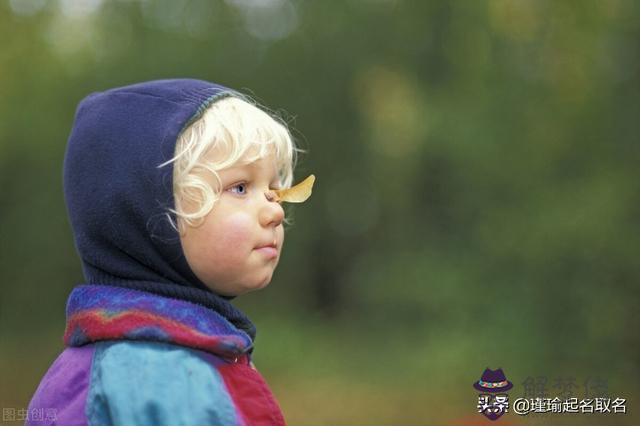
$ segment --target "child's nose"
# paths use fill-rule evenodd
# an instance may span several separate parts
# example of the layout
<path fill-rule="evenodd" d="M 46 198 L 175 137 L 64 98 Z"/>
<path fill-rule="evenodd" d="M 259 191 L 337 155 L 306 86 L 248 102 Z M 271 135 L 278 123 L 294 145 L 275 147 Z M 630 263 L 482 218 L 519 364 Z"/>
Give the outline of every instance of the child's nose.
<path fill-rule="evenodd" d="M 277 226 L 283 222 L 284 218 L 284 210 L 281 204 L 275 201 L 274 194 L 270 191 L 265 192 L 265 197 L 267 201 L 261 212 L 261 216 L 260 221 L 263 226 L 268 226 L 270 225 Z"/>

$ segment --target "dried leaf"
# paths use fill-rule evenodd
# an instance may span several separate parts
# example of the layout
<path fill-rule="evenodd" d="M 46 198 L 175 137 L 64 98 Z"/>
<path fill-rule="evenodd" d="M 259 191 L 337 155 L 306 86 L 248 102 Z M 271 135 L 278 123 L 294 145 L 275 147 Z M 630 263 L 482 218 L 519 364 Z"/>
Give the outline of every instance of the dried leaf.
<path fill-rule="evenodd" d="M 310 197 L 315 180 L 315 176 L 312 174 L 304 180 L 291 188 L 276 190 L 272 190 L 272 192 L 275 196 L 275 201 L 280 202 L 302 203 Z"/>

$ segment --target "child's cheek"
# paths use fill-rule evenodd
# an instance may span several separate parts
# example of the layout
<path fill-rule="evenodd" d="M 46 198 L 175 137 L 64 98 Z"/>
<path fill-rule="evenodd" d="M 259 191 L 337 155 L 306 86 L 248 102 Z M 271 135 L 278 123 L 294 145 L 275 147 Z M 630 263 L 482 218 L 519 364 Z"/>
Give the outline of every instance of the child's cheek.
<path fill-rule="evenodd" d="M 253 229 L 253 223 L 251 218 L 247 213 L 238 212 L 226 216 L 219 224 L 217 233 L 223 250 L 241 255 L 245 252 L 252 250 L 257 243 L 255 235 L 252 235 Z"/>

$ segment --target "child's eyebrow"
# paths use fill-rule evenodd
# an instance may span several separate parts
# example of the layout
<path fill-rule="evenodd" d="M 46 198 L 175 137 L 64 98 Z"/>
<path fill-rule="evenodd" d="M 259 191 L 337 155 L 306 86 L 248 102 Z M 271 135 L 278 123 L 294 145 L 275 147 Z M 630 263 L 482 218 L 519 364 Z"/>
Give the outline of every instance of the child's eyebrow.
<path fill-rule="evenodd" d="M 278 183 L 280 182 L 278 173 L 276 169 L 274 169 L 273 174 L 272 172 L 273 178 L 271 179 L 271 183 L 275 182 Z M 256 163 L 254 162 L 245 165 L 251 168 L 253 173 L 255 174 L 256 173 L 255 170 L 257 167 Z"/>
<path fill-rule="evenodd" d="M 226 169 L 231 173 L 232 179 L 235 179 L 235 174 L 248 173 L 254 178 L 257 174 L 257 167 L 254 162 L 253 163 L 238 165 Z M 278 173 L 274 170 L 272 174 L 272 178 L 270 180 L 270 185 L 276 189 L 280 188 L 280 178 Z"/>

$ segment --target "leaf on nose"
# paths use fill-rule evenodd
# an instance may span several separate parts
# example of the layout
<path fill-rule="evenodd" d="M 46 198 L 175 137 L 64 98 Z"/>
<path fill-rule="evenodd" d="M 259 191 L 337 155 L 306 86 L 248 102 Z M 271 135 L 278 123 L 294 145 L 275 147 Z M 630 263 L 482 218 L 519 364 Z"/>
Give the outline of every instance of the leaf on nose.
<path fill-rule="evenodd" d="M 270 191 L 275 197 L 275 201 L 280 202 L 302 203 L 310 197 L 315 180 L 315 176 L 312 174 L 296 185 L 290 188 L 275 190 Z"/>

